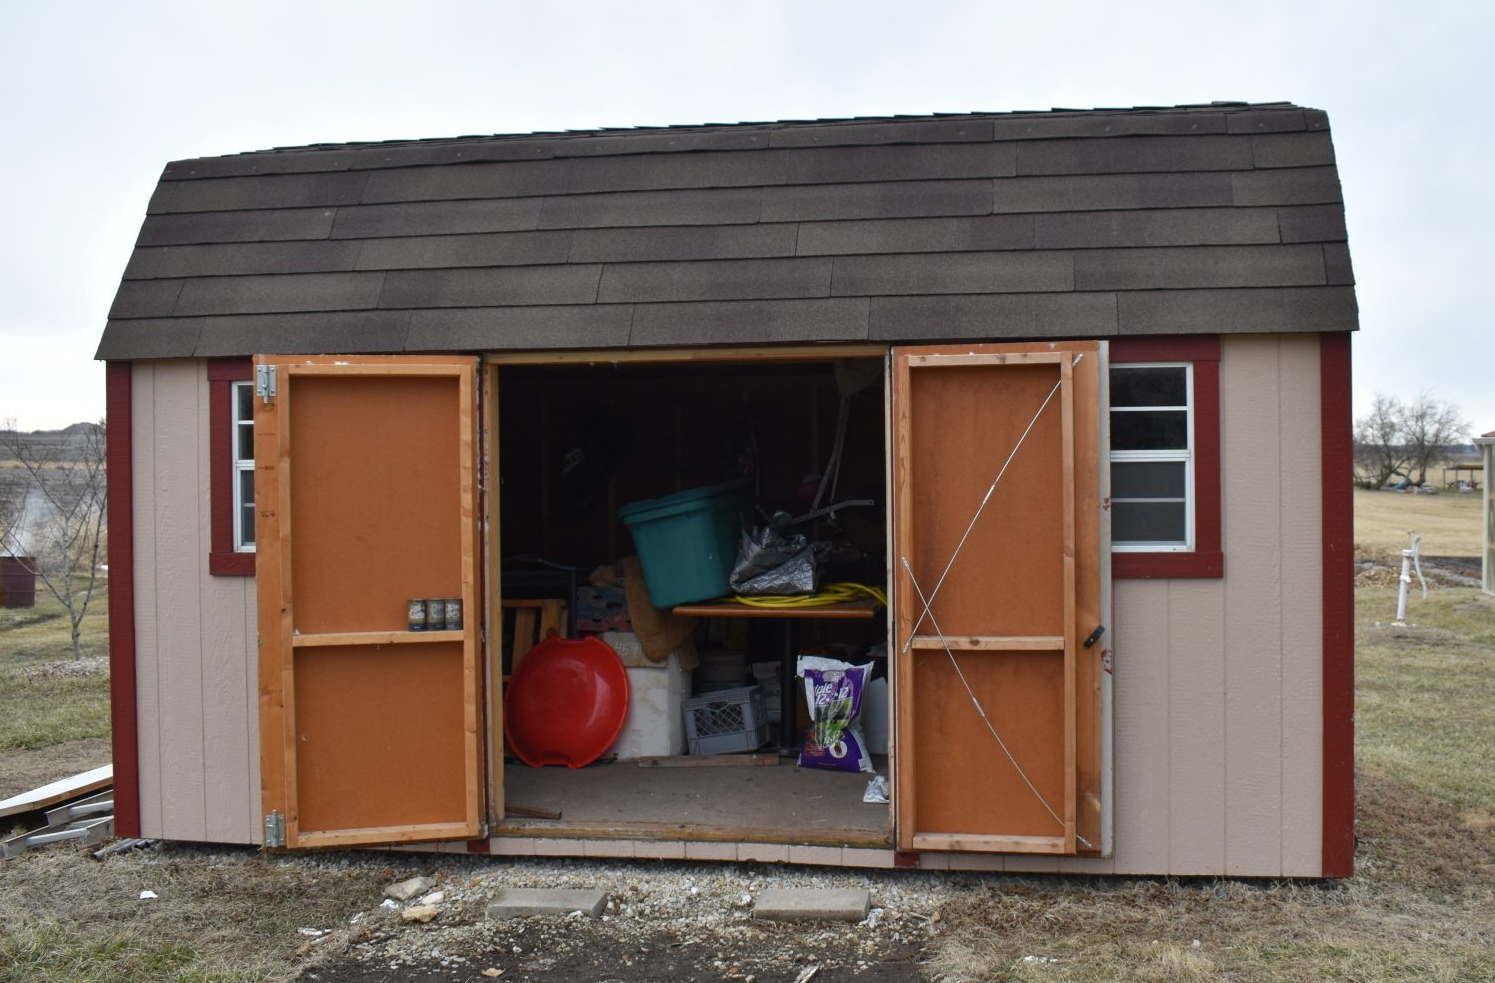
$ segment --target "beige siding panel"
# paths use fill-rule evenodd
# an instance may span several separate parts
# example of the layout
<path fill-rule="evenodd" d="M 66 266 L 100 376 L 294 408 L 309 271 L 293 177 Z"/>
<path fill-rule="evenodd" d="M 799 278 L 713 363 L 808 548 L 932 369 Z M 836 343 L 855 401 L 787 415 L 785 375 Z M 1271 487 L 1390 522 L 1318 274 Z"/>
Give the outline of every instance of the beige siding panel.
<path fill-rule="evenodd" d="M 1226 656 L 1223 631 L 1224 593 L 1221 580 L 1170 580 L 1169 585 L 1169 674 L 1168 685 L 1170 758 L 1169 779 L 1170 874 L 1221 873 L 1224 862 L 1226 758 L 1225 752 L 1226 682 Z"/>
<path fill-rule="evenodd" d="M 252 577 L 209 577 L 209 387 L 202 361 L 137 363 L 134 375 L 134 443 L 137 633 L 141 767 L 142 833 L 151 837 L 250 843 L 258 842 L 257 695 L 252 650 L 254 601 Z"/>
<path fill-rule="evenodd" d="M 1279 341 L 1274 337 L 1231 339 L 1222 359 L 1222 448 L 1229 448 L 1222 463 L 1222 500 L 1227 517 L 1223 539 L 1230 587 L 1225 602 L 1226 664 L 1225 748 L 1226 752 L 1226 874 L 1245 875 L 1276 871 L 1280 867 L 1282 732 L 1282 467 L 1281 401 L 1283 388 L 1279 372 Z"/>
<path fill-rule="evenodd" d="M 1304 476 L 1318 474 L 1321 467 L 1320 350 L 1318 338 L 1294 336 L 1280 339 L 1281 400 L 1280 405 L 1282 516 L 1282 730 L 1282 874 L 1289 876 L 1318 876 L 1322 871 L 1322 734 L 1323 730 L 1322 643 L 1322 498 Z"/>
<path fill-rule="evenodd" d="M 1115 666 L 1114 685 L 1114 856 L 1118 873 L 1162 873 L 1169 869 L 1170 818 L 1169 637 L 1169 583 L 1162 580 L 1118 580 L 1113 584 Z"/>
<path fill-rule="evenodd" d="M 256 824 L 251 822 L 251 791 L 246 779 L 251 745 L 251 720 L 257 717 L 257 692 L 244 671 L 250 659 L 254 622 L 246 619 L 245 584 L 253 578 L 208 576 L 205 560 L 211 540 L 211 504 L 208 489 L 211 464 L 209 427 L 210 389 L 204 370 L 196 373 L 198 417 L 198 472 L 204 477 L 200 489 L 196 549 L 201 618 L 198 647 L 201 663 L 202 736 L 206 838 L 214 842 L 252 842 Z"/>
<path fill-rule="evenodd" d="M 160 362 L 156 366 L 153 429 L 157 481 L 152 498 L 156 533 L 156 638 L 160 710 L 159 734 L 162 768 L 163 836 L 198 841 L 206 838 L 204 726 L 200 648 L 200 581 L 206 552 L 196 535 L 203 505 L 200 501 L 208 476 L 200 469 L 198 432 L 206 429 L 206 414 L 200 412 L 197 379 L 204 369 L 198 362 Z"/>
<path fill-rule="evenodd" d="M 156 532 L 154 493 L 156 488 L 154 434 L 154 363 L 135 363 L 132 368 L 132 459 L 134 550 L 133 567 L 135 603 L 138 768 L 142 836 L 150 838 L 162 837 L 162 773 L 159 740 L 160 733 L 159 674 L 156 606 Z"/>
<path fill-rule="evenodd" d="M 248 820 L 250 824 L 246 841 L 257 844 L 263 842 L 263 809 L 261 803 L 261 782 L 258 756 L 260 745 L 259 726 L 256 583 L 254 577 L 241 577 L 243 595 L 242 616 L 247 627 L 245 636 L 246 652 L 243 673 L 248 703 L 246 710 L 248 723 L 248 736 L 245 756 L 243 778 L 248 788 Z"/>

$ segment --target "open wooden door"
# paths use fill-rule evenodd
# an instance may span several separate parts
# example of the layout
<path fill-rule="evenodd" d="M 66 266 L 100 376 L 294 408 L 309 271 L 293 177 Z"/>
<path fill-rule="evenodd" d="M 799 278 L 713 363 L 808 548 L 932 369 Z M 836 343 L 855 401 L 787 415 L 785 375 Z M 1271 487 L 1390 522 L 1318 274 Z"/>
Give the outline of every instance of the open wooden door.
<path fill-rule="evenodd" d="M 1099 345 L 1085 342 L 894 349 L 895 537 L 896 817 L 900 849 L 1061 854 L 1098 853 L 1101 843 L 1101 626 Z"/>
<path fill-rule="evenodd" d="M 261 763 L 267 845 L 294 848 L 472 838 L 481 834 L 483 775 L 481 742 L 475 420 L 475 359 L 446 357 L 275 357 L 257 358 L 255 432 Z M 410 631 L 407 602 L 415 598 L 460 598 L 461 628 Z"/>

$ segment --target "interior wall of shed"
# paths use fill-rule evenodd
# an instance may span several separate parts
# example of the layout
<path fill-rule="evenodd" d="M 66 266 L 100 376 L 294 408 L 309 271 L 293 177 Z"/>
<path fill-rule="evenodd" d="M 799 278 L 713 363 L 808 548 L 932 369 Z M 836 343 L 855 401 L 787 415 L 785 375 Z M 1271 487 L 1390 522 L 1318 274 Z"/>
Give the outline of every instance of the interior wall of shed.
<path fill-rule="evenodd" d="M 834 361 L 803 362 L 652 364 L 625 363 L 503 367 L 499 381 L 499 452 L 503 557 L 534 556 L 587 570 L 634 552 L 632 540 L 617 511 L 627 504 L 747 476 L 753 482 L 756 506 L 768 512 L 781 508 L 797 515 L 808 510 L 833 446 L 840 404 Z M 842 512 L 846 535 L 867 553 L 882 550 L 885 454 L 881 361 L 871 360 L 874 382 L 852 396 L 837 499 L 871 498 L 878 506 Z"/>
<path fill-rule="evenodd" d="M 821 504 L 864 498 L 873 504 L 841 510 L 834 523 L 811 521 L 796 528 L 843 544 L 846 559 L 825 569 L 824 581 L 850 580 L 884 588 L 887 565 L 887 456 L 884 360 L 876 356 L 837 363 L 833 360 L 499 365 L 496 454 L 499 574 L 505 598 L 521 594 L 515 572 L 572 567 L 583 585 L 595 569 L 636 553 L 632 535 L 617 513 L 628 504 L 746 477 L 759 520 L 779 509 L 798 517 L 810 511 L 834 448 L 843 395 L 847 396 L 847 419 L 840 469 Z M 880 843 L 891 834 L 891 809 L 861 803 L 865 775 L 851 791 L 847 775 L 799 770 L 787 754 L 772 776 L 762 768 L 696 768 L 694 786 L 710 783 L 713 795 L 680 800 L 678 811 L 659 813 L 679 770 L 629 767 L 627 782 L 606 782 L 611 826 L 626 827 L 633 810 L 615 800 L 637 794 L 640 836 L 673 822 L 689 832 L 729 826 L 735 836 L 770 840 L 788 835 L 808 840 Z M 504 798 L 544 803 L 567 818 L 526 831 L 591 829 L 582 810 L 591 807 L 598 778 L 581 779 L 558 767 L 514 777 L 511 761 Z M 886 619 L 858 622 L 805 620 L 796 623 L 800 651 L 818 649 L 861 659 L 870 645 L 886 640 Z M 696 633 L 698 647 L 714 647 L 725 634 L 747 642 L 747 663 L 780 659 L 783 635 L 770 620 L 702 619 Z M 813 811 L 844 801 L 836 809 L 856 811 L 855 821 L 828 821 Z M 761 754 L 781 750 L 777 723 Z M 765 795 L 782 803 L 777 809 L 753 808 Z M 578 786 L 568 810 L 567 782 Z"/>

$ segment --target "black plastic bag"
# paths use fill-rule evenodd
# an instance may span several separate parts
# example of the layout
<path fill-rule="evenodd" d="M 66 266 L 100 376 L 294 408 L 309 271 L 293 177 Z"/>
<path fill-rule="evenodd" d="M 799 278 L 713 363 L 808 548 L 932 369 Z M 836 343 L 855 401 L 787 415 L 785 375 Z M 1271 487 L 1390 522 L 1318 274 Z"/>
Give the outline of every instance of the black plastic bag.
<path fill-rule="evenodd" d="M 804 534 L 791 531 L 787 513 L 779 512 L 768 525 L 745 530 L 741 538 L 738 558 L 728 582 L 734 593 L 746 596 L 796 594 L 814 594 L 819 588 L 819 549 Z"/>

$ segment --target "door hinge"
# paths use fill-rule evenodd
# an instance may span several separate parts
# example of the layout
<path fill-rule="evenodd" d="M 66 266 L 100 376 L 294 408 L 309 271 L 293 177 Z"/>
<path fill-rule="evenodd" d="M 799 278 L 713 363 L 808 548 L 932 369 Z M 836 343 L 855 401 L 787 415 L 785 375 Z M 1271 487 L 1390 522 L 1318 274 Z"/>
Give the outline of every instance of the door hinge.
<path fill-rule="evenodd" d="M 272 364 L 260 364 L 255 367 L 255 395 L 268 404 L 271 398 L 277 395 L 277 367 Z"/>
<path fill-rule="evenodd" d="M 285 817 L 275 810 L 264 817 L 265 834 L 264 839 L 264 846 L 268 848 L 283 848 L 286 844 Z"/>

